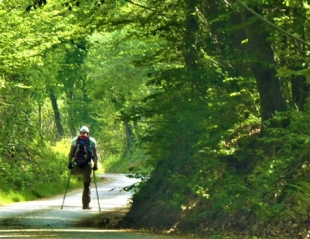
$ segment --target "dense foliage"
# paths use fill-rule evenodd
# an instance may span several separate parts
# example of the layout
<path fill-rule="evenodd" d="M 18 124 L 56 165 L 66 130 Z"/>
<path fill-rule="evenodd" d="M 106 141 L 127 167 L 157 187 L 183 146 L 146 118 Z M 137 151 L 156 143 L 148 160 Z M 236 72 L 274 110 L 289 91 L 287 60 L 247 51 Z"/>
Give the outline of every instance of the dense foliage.
<path fill-rule="evenodd" d="M 98 138 L 103 158 L 120 157 L 131 165 L 132 175 L 143 180 L 136 189 L 131 210 L 124 219 L 122 226 L 176 229 L 209 234 L 244 234 L 254 236 L 278 237 L 278 233 L 287 238 L 296 238 L 307 231 L 309 203 L 306 198 L 310 192 L 308 150 L 309 138 L 308 121 L 309 107 L 308 98 L 309 92 L 308 75 L 309 3 L 305 1 L 233 1 L 190 0 L 84 1 L 80 0 L 66 1 L 15 1 L 1 1 L 2 30 L 0 34 L 1 62 L 1 100 L 0 109 L 3 116 L 1 126 L 5 133 L 0 137 L 2 156 L 0 160 L 2 178 L 19 188 L 33 182 L 46 155 L 57 160 L 48 160 L 44 167 L 52 171 L 36 181 L 53 180 L 62 170 L 64 162 L 52 154 L 51 144 L 74 135 L 81 124 L 89 125 L 94 136 Z"/>

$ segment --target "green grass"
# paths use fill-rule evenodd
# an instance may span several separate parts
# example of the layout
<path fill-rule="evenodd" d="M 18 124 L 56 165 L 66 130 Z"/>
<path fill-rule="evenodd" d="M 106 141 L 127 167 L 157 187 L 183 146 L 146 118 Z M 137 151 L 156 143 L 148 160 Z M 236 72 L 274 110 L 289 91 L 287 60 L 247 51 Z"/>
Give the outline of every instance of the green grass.
<path fill-rule="evenodd" d="M 20 190 L 16 190 L 9 188 L 1 188 L 0 191 L 0 205 L 8 204 L 12 203 L 17 202 L 29 201 L 41 198 L 45 198 L 53 196 L 64 193 L 67 185 L 67 180 L 62 181 L 54 182 L 53 182 L 42 185 L 37 185 L 32 187 L 30 190 L 26 189 Z M 79 188 L 82 186 L 82 182 L 80 178 L 78 177 L 71 177 L 69 186 L 69 190 Z"/>
<path fill-rule="evenodd" d="M 68 181 L 68 176 L 59 181 L 52 182 L 33 186 L 29 189 L 15 189 L 7 185 L 0 185 L 0 205 L 8 204 L 16 202 L 30 201 L 42 198 L 46 198 L 62 194 L 64 194 Z M 82 176 L 71 176 L 68 190 L 71 190 L 79 188 L 83 186 Z M 102 165 L 99 165 L 99 169 L 95 172 L 98 174 L 103 173 Z"/>
<path fill-rule="evenodd" d="M 106 169 L 104 170 L 109 173 L 123 173 L 123 167 L 121 165 L 121 160 L 119 156 L 115 155 L 112 155 L 108 158 L 101 162 L 102 163 L 102 167 Z"/>
<path fill-rule="evenodd" d="M 63 193 L 65 190 L 67 185 L 67 181 L 65 181 L 60 182 L 53 182 L 48 184 L 40 185 L 37 186 L 31 190 L 31 195 L 33 195 L 37 198 L 44 198 L 53 196 L 59 194 Z M 78 177 L 75 178 L 71 177 L 69 185 L 69 190 L 81 187 L 82 184 Z"/>
<path fill-rule="evenodd" d="M 136 168 L 140 168 L 143 163 L 145 159 L 145 156 L 142 150 L 133 150 L 132 152 L 128 152 L 126 156 L 120 154 L 118 155 L 109 155 L 109 157 L 101 161 L 102 165 L 106 172 L 111 173 L 132 173 L 132 171 Z"/>

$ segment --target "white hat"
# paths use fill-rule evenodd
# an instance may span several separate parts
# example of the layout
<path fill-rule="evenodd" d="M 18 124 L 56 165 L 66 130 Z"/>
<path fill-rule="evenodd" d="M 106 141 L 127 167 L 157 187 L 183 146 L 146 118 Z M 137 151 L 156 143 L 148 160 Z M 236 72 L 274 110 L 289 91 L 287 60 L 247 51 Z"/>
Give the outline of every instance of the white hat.
<path fill-rule="evenodd" d="M 85 132 L 89 133 L 89 128 L 87 126 L 83 126 L 80 128 L 80 132 Z"/>

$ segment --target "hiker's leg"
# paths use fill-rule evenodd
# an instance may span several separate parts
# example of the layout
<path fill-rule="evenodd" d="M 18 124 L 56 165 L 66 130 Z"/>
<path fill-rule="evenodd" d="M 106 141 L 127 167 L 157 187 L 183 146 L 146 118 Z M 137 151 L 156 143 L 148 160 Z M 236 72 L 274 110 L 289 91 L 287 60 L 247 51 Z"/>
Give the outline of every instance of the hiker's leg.
<path fill-rule="evenodd" d="M 91 190 L 90 190 L 92 170 L 91 165 L 86 165 L 83 169 L 83 181 L 84 187 L 82 197 L 83 208 L 87 208 L 88 207 L 91 200 Z"/>
<path fill-rule="evenodd" d="M 78 176 L 76 175 L 82 175 L 83 177 L 83 185 L 85 180 L 84 177 L 84 170 L 79 167 L 76 165 L 75 164 L 71 170 L 72 175 Z M 83 193 L 82 195 L 82 204 L 83 202 Z"/>
<path fill-rule="evenodd" d="M 71 170 L 72 175 L 77 175 L 82 174 L 81 169 L 77 166 L 75 164 Z"/>

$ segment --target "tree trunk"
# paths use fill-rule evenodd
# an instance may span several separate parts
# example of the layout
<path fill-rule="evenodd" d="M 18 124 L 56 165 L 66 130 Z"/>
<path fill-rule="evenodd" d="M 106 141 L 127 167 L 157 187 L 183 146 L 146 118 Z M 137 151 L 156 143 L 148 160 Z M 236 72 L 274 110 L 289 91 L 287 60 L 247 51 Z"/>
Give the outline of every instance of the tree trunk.
<path fill-rule="evenodd" d="M 252 69 L 254 76 L 256 80 L 260 97 L 260 101 L 261 117 L 263 122 L 270 119 L 274 116 L 276 112 L 283 112 L 287 110 L 287 108 L 284 97 L 283 95 L 279 78 L 276 77 L 277 72 L 275 66 L 273 50 L 272 51 L 271 45 L 268 41 L 269 34 L 267 30 L 265 25 L 259 20 L 253 21 L 253 23 L 246 26 L 245 30 L 248 38 L 249 44 L 249 51 L 252 57 L 251 69 Z M 244 12 L 242 15 L 244 22 L 248 22 L 252 16 L 250 13 Z"/>
<path fill-rule="evenodd" d="M 295 105 L 299 110 L 303 111 L 305 106 L 306 100 L 309 95 L 309 87 L 306 83 L 306 77 L 304 76 L 293 76 L 292 79 L 292 93 L 293 101 Z"/>
<path fill-rule="evenodd" d="M 294 105 L 300 110 L 304 110 L 306 99 L 309 95 L 309 87 L 306 81 L 306 77 L 301 75 L 294 75 L 291 77 L 292 91 L 292 97 Z M 306 46 L 302 43 L 293 42 L 288 39 L 288 43 L 286 47 L 291 47 L 293 52 L 295 52 L 301 57 L 298 59 L 287 59 L 287 63 L 292 69 L 297 71 L 306 69 L 307 66 L 303 66 L 304 59 L 308 57 L 305 54 L 306 50 Z M 299 34 L 304 41 L 308 41 L 305 38 L 305 27 L 307 19 L 307 14 L 305 10 L 300 8 L 295 8 L 291 10 L 293 16 L 300 16 L 293 19 L 294 30 Z"/>
<path fill-rule="evenodd" d="M 41 129 L 43 129 L 42 116 L 42 106 L 40 102 L 38 108 L 38 113 L 39 127 L 39 131 L 40 129 L 39 134 L 42 141 L 44 140 L 43 134 L 43 130 Z"/>
<path fill-rule="evenodd" d="M 61 140 L 63 138 L 64 132 L 63 128 L 61 124 L 61 119 L 59 110 L 56 97 L 55 96 L 53 89 L 50 89 L 50 99 L 51 101 L 54 114 L 56 129 L 56 140 Z"/>
<path fill-rule="evenodd" d="M 192 13 L 195 13 L 195 8 L 197 5 L 197 0 L 190 0 L 188 1 L 187 2 L 187 9 L 188 13 L 186 17 L 185 25 L 186 25 L 185 33 L 184 37 L 185 49 L 182 49 L 186 68 L 187 68 L 188 76 L 191 81 L 191 92 L 192 98 L 195 98 L 196 96 L 197 91 L 199 91 L 199 81 L 197 81 L 195 74 L 197 70 L 197 49 L 195 48 L 199 48 L 199 44 L 197 40 L 197 36 L 196 36 L 199 29 L 198 23 L 196 18 L 198 17 Z"/>
<path fill-rule="evenodd" d="M 127 120 L 123 121 L 124 123 L 125 131 L 126 139 L 127 149 L 133 148 L 132 147 L 134 139 L 134 135 L 130 125 L 128 121 Z"/>

